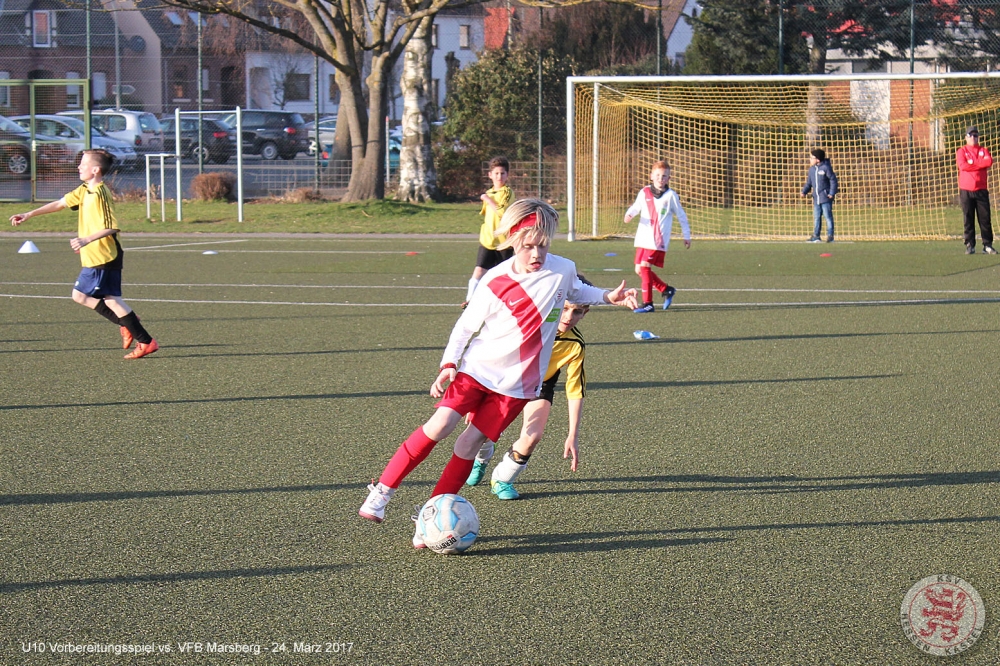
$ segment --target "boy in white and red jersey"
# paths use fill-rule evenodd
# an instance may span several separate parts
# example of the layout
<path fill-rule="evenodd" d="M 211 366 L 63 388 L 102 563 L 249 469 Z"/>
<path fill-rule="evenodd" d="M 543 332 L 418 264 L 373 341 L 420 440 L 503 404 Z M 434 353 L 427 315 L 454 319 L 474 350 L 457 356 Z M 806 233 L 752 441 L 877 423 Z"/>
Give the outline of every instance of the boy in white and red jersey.
<path fill-rule="evenodd" d="M 668 187 L 670 176 L 670 165 L 662 160 L 654 163 L 650 175 L 651 185 L 642 189 L 633 205 L 627 211 L 623 220 L 626 224 L 638 214 L 639 218 L 634 244 L 636 249 L 635 260 L 635 271 L 640 276 L 643 302 L 642 306 L 633 311 L 637 313 L 650 313 L 654 311 L 652 292 L 654 288 L 664 295 L 663 310 L 668 309 L 677 290 L 665 282 L 653 272 L 652 266 L 663 268 L 666 251 L 669 245 L 674 215 L 680 221 L 685 247 L 690 249 L 691 241 L 690 230 L 685 212 L 681 206 L 677 193 Z"/>
<path fill-rule="evenodd" d="M 626 290 L 624 281 L 612 292 L 581 283 L 573 261 L 547 253 L 558 226 L 558 214 L 548 203 L 535 199 L 525 199 L 509 205 L 495 233 L 508 237 L 501 247 L 513 247 L 515 256 L 488 271 L 453 330 L 441 362 L 441 371 L 429 390 L 432 396 L 441 399 L 433 416 L 400 445 L 359 510 L 359 516 L 381 523 L 387 503 L 404 478 L 430 453 L 436 443 L 448 436 L 467 414 L 469 425 L 455 442 L 454 452 L 430 496 L 459 492 L 472 469 L 477 452 L 487 440 L 497 441 L 504 430 L 514 421 L 528 402 L 538 396 L 550 357 L 564 303 L 568 299 L 580 305 L 609 303 L 633 308 L 637 306 L 635 290 Z M 412 542 L 419 549 L 424 545 L 417 534 Z"/>

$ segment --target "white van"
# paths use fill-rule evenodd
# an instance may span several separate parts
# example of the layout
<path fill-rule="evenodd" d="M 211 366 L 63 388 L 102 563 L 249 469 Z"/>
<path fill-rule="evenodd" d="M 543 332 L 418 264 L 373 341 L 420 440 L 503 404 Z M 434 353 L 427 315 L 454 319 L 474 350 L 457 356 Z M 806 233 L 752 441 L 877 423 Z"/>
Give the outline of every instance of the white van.
<path fill-rule="evenodd" d="M 133 146 L 137 154 L 162 152 L 164 144 L 162 129 L 156 117 L 151 113 L 126 110 L 95 110 L 91 112 L 91 119 L 92 125 L 111 137 L 122 140 Z M 57 115 L 65 115 L 82 119 L 84 115 L 82 111 L 64 111 Z"/>

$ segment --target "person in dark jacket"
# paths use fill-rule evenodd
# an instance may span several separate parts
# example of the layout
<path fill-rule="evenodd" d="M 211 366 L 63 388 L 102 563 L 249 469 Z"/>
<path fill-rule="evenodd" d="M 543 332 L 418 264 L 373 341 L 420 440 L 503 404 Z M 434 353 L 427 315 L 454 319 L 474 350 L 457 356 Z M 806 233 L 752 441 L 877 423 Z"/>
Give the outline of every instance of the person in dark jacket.
<path fill-rule="evenodd" d="M 826 156 L 825 151 L 817 148 L 812 150 L 810 154 L 810 168 L 807 176 L 807 180 L 802 190 L 802 196 L 808 196 L 811 190 L 813 196 L 814 230 L 808 242 L 820 242 L 822 217 L 825 217 L 827 226 L 827 242 L 834 242 L 834 220 L 832 208 L 834 198 L 838 191 L 838 181 L 830 161 Z"/>

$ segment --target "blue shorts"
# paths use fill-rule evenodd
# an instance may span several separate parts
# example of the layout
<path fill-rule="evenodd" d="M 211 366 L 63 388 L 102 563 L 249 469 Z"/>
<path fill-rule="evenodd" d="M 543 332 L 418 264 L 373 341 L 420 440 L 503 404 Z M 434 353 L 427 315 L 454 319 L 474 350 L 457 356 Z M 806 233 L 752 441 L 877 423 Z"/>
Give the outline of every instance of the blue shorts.
<path fill-rule="evenodd" d="M 74 285 L 75 290 L 96 298 L 102 298 L 110 296 L 122 296 L 121 283 L 122 270 L 118 269 L 100 269 L 83 267 Z"/>

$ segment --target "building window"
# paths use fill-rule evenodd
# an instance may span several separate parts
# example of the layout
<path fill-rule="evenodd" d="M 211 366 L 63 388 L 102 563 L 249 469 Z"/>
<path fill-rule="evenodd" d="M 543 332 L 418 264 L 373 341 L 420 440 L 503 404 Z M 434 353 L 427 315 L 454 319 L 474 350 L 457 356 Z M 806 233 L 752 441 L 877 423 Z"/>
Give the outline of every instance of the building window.
<path fill-rule="evenodd" d="M 7 107 L 11 106 L 10 99 L 10 86 L 0 86 L 0 107 Z M 0 71 L 0 80 L 5 80 L 10 78 L 10 72 L 6 71 Z"/>
<path fill-rule="evenodd" d="M 438 36 L 438 24 L 432 24 L 431 29 L 431 47 L 435 49 L 439 47 Z"/>
<path fill-rule="evenodd" d="M 67 85 L 66 90 L 66 106 L 69 108 L 79 108 L 81 105 L 81 85 Z M 80 78 L 79 72 L 71 71 L 67 71 L 65 75 L 66 79 L 76 79 Z"/>
<path fill-rule="evenodd" d="M 170 23 L 175 26 L 182 26 L 183 22 L 179 15 L 175 12 L 166 12 L 166 16 Z"/>
<path fill-rule="evenodd" d="M 47 10 L 33 10 L 32 15 L 33 47 L 47 48 L 52 47 L 51 12 Z"/>
<path fill-rule="evenodd" d="M 470 40 L 470 25 L 459 25 L 459 45 L 460 49 L 471 49 Z"/>
<path fill-rule="evenodd" d="M 93 99 L 98 101 L 105 98 L 107 94 L 107 74 L 104 72 L 92 72 L 92 87 L 91 91 Z"/>
<path fill-rule="evenodd" d="M 340 98 L 340 90 L 338 85 L 336 82 L 336 74 L 329 74 L 329 101 L 335 103 L 339 104 Z"/>
<path fill-rule="evenodd" d="M 310 75 L 306 73 L 299 73 L 291 72 L 286 75 L 284 83 L 285 102 L 304 101 L 308 101 L 311 99 L 310 90 Z"/>
<path fill-rule="evenodd" d="M 185 100 L 189 99 L 188 92 L 189 79 L 188 78 L 188 70 L 186 66 L 178 66 L 174 68 L 171 82 L 172 96 L 173 100 Z"/>

